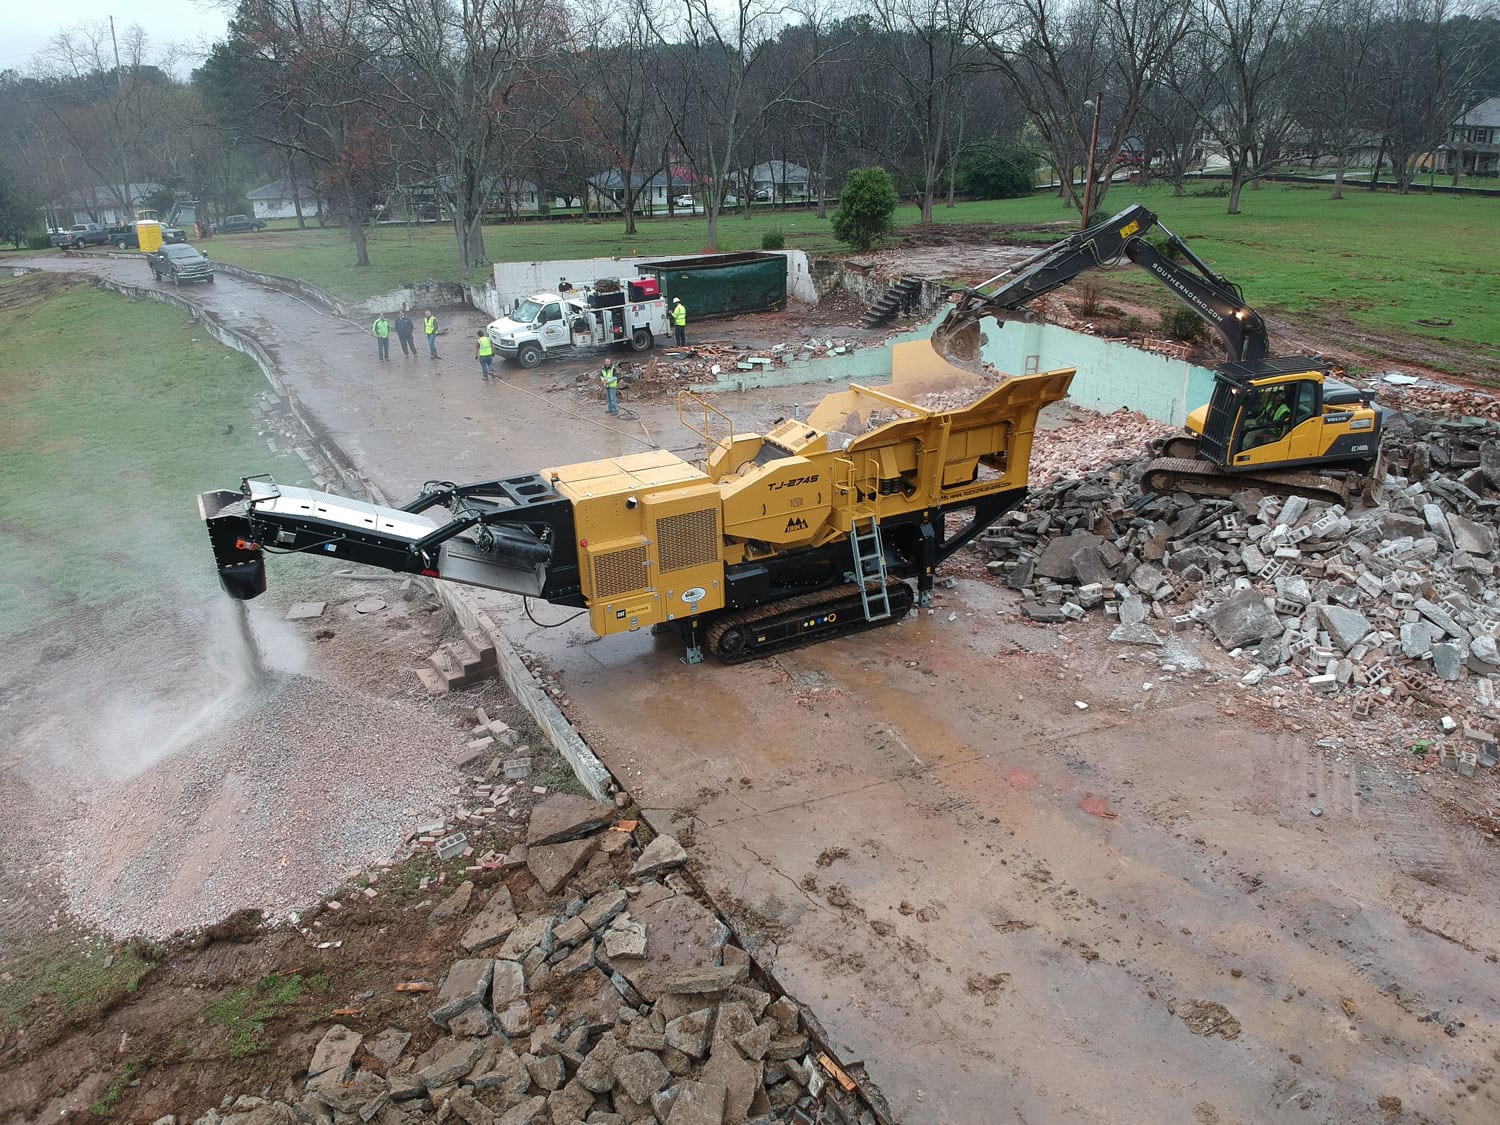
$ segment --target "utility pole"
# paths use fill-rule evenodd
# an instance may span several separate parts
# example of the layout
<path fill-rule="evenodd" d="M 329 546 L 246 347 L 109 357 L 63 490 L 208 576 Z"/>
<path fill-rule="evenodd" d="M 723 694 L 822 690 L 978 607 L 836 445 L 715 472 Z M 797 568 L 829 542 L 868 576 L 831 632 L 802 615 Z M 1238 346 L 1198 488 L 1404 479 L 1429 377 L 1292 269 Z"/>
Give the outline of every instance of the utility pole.
<path fill-rule="evenodd" d="M 123 203 L 125 212 L 124 225 L 129 225 L 134 218 L 134 202 L 129 163 L 129 146 L 131 134 L 128 129 L 124 129 L 120 149 L 125 183 L 124 188 L 125 197 Z M 122 71 L 114 18 L 111 14 L 109 20 L 111 31 L 111 36 L 116 66 L 117 88 L 119 92 L 122 113 L 126 113 Z"/>
<path fill-rule="evenodd" d="M 1095 168 L 1095 164 L 1102 99 L 1102 91 L 1095 94 L 1093 100 L 1084 102 L 1085 108 L 1093 108 L 1093 119 L 1090 144 L 1087 160 L 1087 168 L 1085 190 L 1082 212 L 1081 229 L 1087 229 L 1089 224 Z"/>

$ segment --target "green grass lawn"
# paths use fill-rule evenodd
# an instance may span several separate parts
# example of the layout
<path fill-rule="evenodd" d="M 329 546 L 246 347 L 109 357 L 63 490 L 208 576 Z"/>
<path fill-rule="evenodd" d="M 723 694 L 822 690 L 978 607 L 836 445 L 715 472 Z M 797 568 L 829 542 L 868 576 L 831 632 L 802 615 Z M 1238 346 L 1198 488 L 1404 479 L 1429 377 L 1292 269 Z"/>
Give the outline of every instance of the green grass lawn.
<path fill-rule="evenodd" d="M 100 613 L 105 624 L 126 628 L 144 623 L 187 588 L 212 591 L 216 585 L 207 537 L 196 515 L 195 494 L 207 488 L 232 486 L 248 471 L 275 470 L 279 479 L 299 483 L 307 474 L 299 460 L 273 457 L 257 433 L 251 403 L 268 388 L 255 363 L 191 326 L 185 312 L 153 301 L 138 302 L 79 284 L 26 303 L 11 303 L 18 287 L 38 284 L 34 277 L 0 280 L 0 353 L 7 357 L 0 378 L 0 574 L 0 640 L 7 640 L 79 612 Z"/>
<path fill-rule="evenodd" d="M 1116 184 L 1100 210 L 1108 215 L 1132 202 L 1144 202 L 1222 273 L 1241 284 L 1255 308 L 1294 315 L 1332 305 L 1362 327 L 1490 345 L 1500 344 L 1500 287 L 1492 248 L 1500 243 L 1500 198 L 1379 194 L 1350 189 L 1343 201 L 1330 201 L 1326 187 L 1271 185 L 1243 192 L 1241 215 L 1228 216 L 1221 185 L 1203 183 L 1183 198 L 1172 198 L 1168 187 Z M 371 296 L 408 279 L 458 279 L 455 239 L 446 225 L 372 229 L 369 269 L 355 269 L 347 234 L 333 229 L 222 236 L 209 244 L 215 257 L 248 267 L 301 277 L 351 299 Z M 639 219 L 637 234 L 626 236 L 620 220 L 535 222 L 485 227 L 487 251 L 497 262 L 602 256 L 692 254 L 704 249 L 705 218 Z M 784 230 L 787 245 L 815 254 L 847 252 L 813 211 L 757 212 L 746 218 L 737 212 L 720 219 L 720 250 L 757 249 L 764 230 Z M 1058 223 L 1057 237 L 1078 217 L 1048 192 L 1021 199 L 936 206 L 935 224 Z M 919 218 L 915 205 L 902 205 L 895 216 L 898 229 L 913 229 Z M 1423 328 L 1415 319 L 1452 318 L 1453 328 Z M 1045 244 L 1053 231 L 1022 236 Z M 1154 285 L 1140 281 L 1142 300 Z"/>

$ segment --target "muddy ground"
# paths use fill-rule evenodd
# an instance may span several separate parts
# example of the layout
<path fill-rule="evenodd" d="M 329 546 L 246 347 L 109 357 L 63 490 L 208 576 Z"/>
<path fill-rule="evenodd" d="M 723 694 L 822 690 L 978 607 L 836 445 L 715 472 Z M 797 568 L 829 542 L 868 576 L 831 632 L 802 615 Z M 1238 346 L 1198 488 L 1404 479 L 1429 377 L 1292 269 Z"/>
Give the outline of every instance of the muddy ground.
<path fill-rule="evenodd" d="M 836 1046 L 866 1063 L 902 1121 L 1365 1121 L 1392 1119 L 1492 1122 L 1500 1113 L 1492 1078 L 1500 1043 L 1495 842 L 1448 812 L 1439 780 L 1414 770 L 1408 750 L 1302 696 L 1273 714 L 1249 702 L 1210 648 L 1196 672 L 1121 653 L 1095 628 L 1039 629 L 1020 620 L 1012 596 L 977 575 L 942 593 L 935 611 L 876 632 L 739 668 L 682 666 L 673 637 L 594 639 L 576 625 L 541 631 L 509 599 L 483 597 L 501 625 L 570 700 L 570 717 L 658 824 L 677 824 L 690 838 L 695 872 L 765 965 L 818 1012 Z M 506 377 L 518 386 L 480 387 L 466 358 L 433 372 L 373 367 L 356 326 L 329 326 L 248 287 L 224 285 L 202 298 L 261 326 L 289 363 L 289 379 L 335 439 L 393 495 L 411 494 L 429 474 L 461 479 L 661 445 L 690 448 L 667 405 L 642 404 L 637 432 L 600 424 L 597 406 L 560 365 Z M 796 389 L 725 397 L 747 429 L 784 412 Z"/>

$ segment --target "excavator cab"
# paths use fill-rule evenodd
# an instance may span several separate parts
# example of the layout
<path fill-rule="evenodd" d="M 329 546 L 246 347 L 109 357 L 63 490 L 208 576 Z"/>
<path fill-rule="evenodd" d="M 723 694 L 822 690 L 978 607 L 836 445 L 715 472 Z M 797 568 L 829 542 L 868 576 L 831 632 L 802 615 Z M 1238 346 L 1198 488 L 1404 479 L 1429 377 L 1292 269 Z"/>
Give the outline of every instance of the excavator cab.
<path fill-rule="evenodd" d="M 1309 464 L 1345 464 L 1365 471 L 1373 464 L 1378 451 L 1383 410 L 1372 403 L 1371 396 L 1335 379 L 1328 363 L 1308 356 L 1221 364 L 1216 370 L 1214 393 L 1208 405 L 1188 417 L 1188 429 L 1198 436 L 1197 455 L 1230 472 L 1247 472 L 1265 468 Z"/>

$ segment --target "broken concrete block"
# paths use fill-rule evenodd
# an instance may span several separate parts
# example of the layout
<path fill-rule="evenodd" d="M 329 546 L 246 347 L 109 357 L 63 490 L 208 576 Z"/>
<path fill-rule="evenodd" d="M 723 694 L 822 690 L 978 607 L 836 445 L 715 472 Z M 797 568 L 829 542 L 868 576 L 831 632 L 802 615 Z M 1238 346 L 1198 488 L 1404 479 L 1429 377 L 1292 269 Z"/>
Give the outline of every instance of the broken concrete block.
<path fill-rule="evenodd" d="M 1458 645 L 1447 643 L 1434 643 L 1431 648 L 1434 673 L 1440 680 L 1455 681 L 1459 678 L 1463 660 L 1462 651 Z"/>
<path fill-rule="evenodd" d="M 1402 623 L 1400 630 L 1400 639 L 1403 655 L 1410 659 L 1421 659 L 1430 653 L 1433 642 L 1443 635 L 1437 627 L 1425 621 Z"/>
<path fill-rule="evenodd" d="M 1306 685 L 1310 690 L 1327 693 L 1337 690 L 1338 684 L 1336 675 L 1330 674 L 1311 676 L 1305 681 Z"/>
<path fill-rule="evenodd" d="M 474 953 L 501 943 L 518 922 L 509 888 L 503 882 L 497 888 L 482 910 L 472 921 L 461 938 L 461 944 L 467 952 Z"/>
<path fill-rule="evenodd" d="M 317 1045 L 307 1071 L 309 1076 L 308 1089 L 323 1089 L 339 1085 L 349 1080 L 353 1073 L 353 1059 L 363 1040 L 360 1034 L 341 1024 L 335 1024 L 326 1032 Z"/>
<path fill-rule="evenodd" d="M 723 1085 L 697 1081 L 684 1081 L 680 1085 L 665 1125 L 723 1125 L 727 1090 Z"/>
<path fill-rule="evenodd" d="M 1148 609 L 1142 598 L 1135 593 L 1131 593 L 1122 599 L 1118 608 L 1119 618 L 1121 625 L 1137 625 L 1145 622 L 1148 616 Z"/>
<path fill-rule="evenodd" d="M 1321 604 L 1317 606 L 1318 617 L 1324 629 L 1326 629 L 1332 642 L 1342 651 L 1348 652 L 1370 632 L 1370 622 L 1358 611 L 1340 606 Z"/>
<path fill-rule="evenodd" d="M 495 1011 L 502 1011 L 525 996 L 526 991 L 523 967 L 518 961 L 496 960 L 494 964 L 490 989 L 490 1008 Z"/>
<path fill-rule="evenodd" d="M 645 956 L 647 947 L 647 930 L 643 924 L 630 918 L 626 915 L 621 915 L 604 934 L 605 955 L 611 960 L 624 957 L 640 958 Z"/>
<path fill-rule="evenodd" d="M 620 1055 L 614 1062 L 614 1075 L 620 1086 L 629 1097 L 639 1103 L 647 1102 L 651 1096 L 666 1086 L 671 1077 L 670 1073 L 655 1054 L 648 1051 L 636 1051 Z"/>
<path fill-rule="evenodd" d="M 1252 641 L 1257 641 L 1281 633 L 1282 627 L 1275 615 L 1265 604 L 1264 600 L 1254 589 L 1243 589 L 1232 594 L 1212 610 L 1209 622 L 1217 640 L 1226 651 L 1240 648 Z"/>
<path fill-rule="evenodd" d="M 436 999 L 436 1007 L 428 1014 L 432 1022 L 444 1027 L 452 1018 L 468 1008 L 481 1003 L 490 985 L 493 962 L 489 959 L 462 959 L 452 964 Z"/>
<path fill-rule="evenodd" d="M 465 833 L 454 833 L 438 840 L 435 845 L 435 849 L 438 859 L 444 861 L 454 858 L 462 854 L 469 847 Z"/>
<path fill-rule="evenodd" d="M 1032 600 L 1022 602 L 1021 609 L 1024 616 L 1031 620 L 1041 623 L 1059 624 L 1068 619 L 1059 606 L 1048 605 Z"/>
<path fill-rule="evenodd" d="M 675 838 L 668 835 L 659 835 L 652 840 L 632 867 L 630 873 L 634 877 L 646 876 L 680 866 L 686 862 L 688 855 Z"/>
<path fill-rule="evenodd" d="M 1434 503 L 1428 503 L 1423 506 L 1422 513 L 1425 524 L 1440 548 L 1446 552 L 1451 552 L 1454 548 L 1454 541 L 1446 518 L 1440 506 Z"/>
<path fill-rule="evenodd" d="M 429 922 L 434 925 L 442 924 L 466 913 L 470 905 L 474 889 L 473 881 L 465 880 L 434 909 L 429 916 Z"/>
<path fill-rule="evenodd" d="M 1466 665 L 1472 671 L 1481 675 L 1490 675 L 1500 670 L 1500 646 L 1494 637 L 1483 634 L 1470 641 Z"/>
<path fill-rule="evenodd" d="M 292 605 L 287 612 L 286 620 L 293 621 L 317 618 L 323 615 L 326 609 L 326 602 L 299 602 Z"/>
<path fill-rule="evenodd" d="M 1129 644 L 1159 646 L 1163 643 L 1162 638 L 1158 635 L 1145 623 L 1127 624 L 1122 623 L 1109 633 L 1108 639 L 1113 642 Z"/>
<path fill-rule="evenodd" d="M 1075 532 L 1071 534 L 1057 537 L 1052 540 L 1035 563 L 1035 573 L 1044 577 L 1062 581 L 1076 581 L 1079 577 L 1074 565 L 1074 556 L 1086 550 L 1096 551 L 1104 541 L 1101 537 L 1085 532 Z M 1107 581 L 1108 578 L 1089 577 L 1086 581 Z M 1102 568 L 1102 559 L 1098 562 Z"/>
<path fill-rule="evenodd" d="M 590 836 L 583 839 L 541 846 L 528 845 L 527 856 L 527 866 L 546 894 L 555 894 L 583 865 L 598 847 L 598 836 Z"/>
<path fill-rule="evenodd" d="M 668 1021 L 665 1026 L 664 1036 L 667 1045 L 694 1058 L 701 1058 L 706 1051 L 709 1039 L 712 1009 L 704 1008 Z"/>
<path fill-rule="evenodd" d="M 597 831 L 608 824 L 614 813 L 613 806 L 569 794 L 554 793 L 548 795 L 533 808 L 528 825 L 526 844 L 530 847 L 573 841 Z"/>
<path fill-rule="evenodd" d="M 467 1074 L 489 1048 L 482 1042 L 472 1041 L 440 1040 L 428 1054 L 435 1060 L 417 1072 L 417 1076 L 426 1088 L 430 1090 L 452 1085 Z"/>

